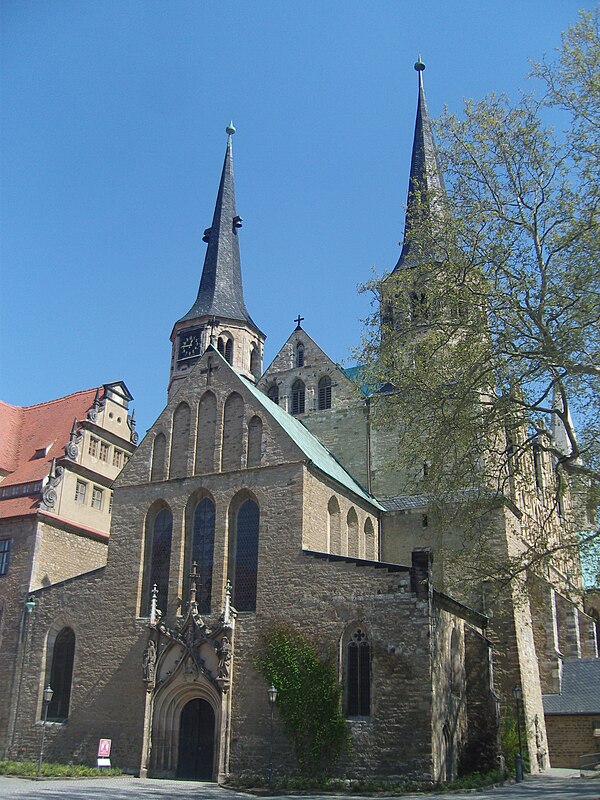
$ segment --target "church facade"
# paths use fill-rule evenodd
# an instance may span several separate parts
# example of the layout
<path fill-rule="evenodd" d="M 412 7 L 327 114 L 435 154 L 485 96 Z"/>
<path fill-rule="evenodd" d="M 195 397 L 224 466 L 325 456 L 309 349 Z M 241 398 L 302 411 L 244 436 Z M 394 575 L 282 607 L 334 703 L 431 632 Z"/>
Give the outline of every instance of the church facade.
<path fill-rule="evenodd" d="M 436 557 L 437 535 L 428 518 L 427 497 L 405 495 L 389 458 L 395 432 L 374 429 L 370 417 L 372 402 L 386 402 L 359 385 L 352 370 L 341 370 L 298 324 L 270 366 L 262 370 L 263 335 L 244 303 L 238 236 L 242 222 L 235 205 L 231 124 L 213 220 L 204 235 L 207 249 L 197 300 L 173 328 L 168 404 L 115 481 L 111 531 L 106 562 L 47 586 L 25 588 L 37 604 L 20 642 L 18 706 L 10 696 L 13 734 L 3 739 L 6 755 L 34 754 L 38 744 L 45 686 L 59 674 L 70 676 L 58 686 L 61 713 L 50 715 L 47 736 L 48 757 L 93 763 L 99 738 L 113 739 L 113 764 L 140 774 L 218 780 L 246 771 L 265 772 L 268 761 L 270 711 L 266 684 L 252 666 L 266 635 L 279 624 L 303 633 L 337 663 L 352 746 L 335 768 L 343 775 L 408 776 L 427 781 L 446 781 L 462 770 L 494 766 L 498 748 L 498 708 L 516 683 L 522 686 L 532 771 L 549 766 L 542 696 L 559 682 L 561 658 L 597 656 L 593 625 L 579 603 L 550 581 L 540 586 L 541 604 L 509 602 L 491 617 L 471 586 L 461 597 L 449 595 Z M 423 90 L 421 67 L 411 179 L 440 181 Z M 276 713 L 275 771 L 293 771 L 294 758 Z M 518 517 L 509 507 L 498 512 L 498 536 L 507 545 L 519 535 Z"/>

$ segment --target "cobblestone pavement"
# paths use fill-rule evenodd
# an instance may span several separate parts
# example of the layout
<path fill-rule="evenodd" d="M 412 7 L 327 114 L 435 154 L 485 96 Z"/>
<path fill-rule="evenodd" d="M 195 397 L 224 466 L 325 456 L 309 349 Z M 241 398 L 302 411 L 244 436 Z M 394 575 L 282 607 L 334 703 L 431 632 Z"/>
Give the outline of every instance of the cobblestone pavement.
<path fill-rule="evenodd" d="M 43 780 L 39 781 L 0 776 L 0 800 L 222 800 L 249 800 L 252 796 L 223 789 L 212 783 L 162 780 L 142 780 L 130 777 L 97 779 Z M 423 800 L 428 797 L 444 800 L 516 800 L 600 800 L 600 779 L 582 779 L 572 776 L 553 775 L 526 779 L 524 783 L 485 790 L 431 795 L 404 795 L 402 800 Z M 310 798 L 287 795 L 281 797 L 297 800 L 308 800 Z M 314 795 L 309 800 L 331 800 L 331 796 L 325 797 Z"/>

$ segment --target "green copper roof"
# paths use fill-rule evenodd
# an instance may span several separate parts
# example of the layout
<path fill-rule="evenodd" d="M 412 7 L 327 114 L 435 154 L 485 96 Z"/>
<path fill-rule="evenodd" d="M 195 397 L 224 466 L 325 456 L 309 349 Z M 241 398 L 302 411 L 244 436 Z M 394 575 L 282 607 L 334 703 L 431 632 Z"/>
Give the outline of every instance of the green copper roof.
<path fill-rule="evenodd" d="M 285 411 L 266 396 L 250 381 L 236 372 L 235 373 L 249 391 L 265 410 L 286 432 L 303 452 L 309 461 L 319 470 L 366 501 L 379 510 L 385 510 L 374 497 L 368 494 L 349 474 L 336 459 L 300 421 Z M 214 347 L 210 346 L 211 353 L 217 356 L 230 369 L 235 372 L 222 356 Z"/>
<path fill-rule="evenodd" d="M 349 474 L 336 459 L 330 451 L 296 418 L 288 413 L 262 393 L 258 388 L 243 376 L 238 375 L 255 398 L 285 431 L 313 464 L 321 471 L 380 510 L 385 510 L 374 497 L 368 494 Z"/>

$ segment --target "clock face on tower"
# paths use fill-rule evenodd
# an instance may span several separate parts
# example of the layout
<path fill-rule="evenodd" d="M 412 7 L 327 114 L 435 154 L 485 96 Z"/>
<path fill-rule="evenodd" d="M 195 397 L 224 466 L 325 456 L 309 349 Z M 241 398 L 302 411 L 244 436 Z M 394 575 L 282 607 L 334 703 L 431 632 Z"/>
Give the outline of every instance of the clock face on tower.
<path fill-rule="evenodd" d="M 190 358 L 199 356 L 201 353 L 201 329 L 194 329 L 181 332 L 179 336 L 179 341 L 178 360 L 184 360 Z"/>

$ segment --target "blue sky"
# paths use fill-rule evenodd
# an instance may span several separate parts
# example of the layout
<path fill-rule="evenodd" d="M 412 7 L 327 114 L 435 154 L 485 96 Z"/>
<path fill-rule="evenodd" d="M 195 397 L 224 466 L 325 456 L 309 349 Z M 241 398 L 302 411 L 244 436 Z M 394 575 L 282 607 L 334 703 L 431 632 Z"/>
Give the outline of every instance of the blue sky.
<path fill-rule="evenodd" d="M 123 379 L 131 389 L 142 435 L 164 406 L 169 369 L 171 328 L 196 297 L 205 250 L 201 233 L 210 224 L 230 119 L 235 122 L 234 152 L 238 213 L 245 219 L 240 238 L 246 302 L 253 319 L 268 334 L 264 362 L 266 367 L 292 330 L 298 313 L 305 317 L 304 328 L 335 360 L 351 363 L 350 347 L 360 341 L 361 321 L 370 311 L 368 297 L 357 295 L 356 285 L 394 266 L 399 251 L 416 103 L 415 61 L 419 53 L 428 66 L 424 76 L 430 113 L 437 116 L 445 105 L 459 112 L 464 98 L 504 91 L 512 95 L 527 87 L 528 60 L 560 46 L 560 32 L 574 22 L 582 0 L 379 2 L 308 0 L 302 2 L 147 0 L 2 0 L 2 150 L 0 396 L 10 403 L 29 405 L 112 380 Z"/>

